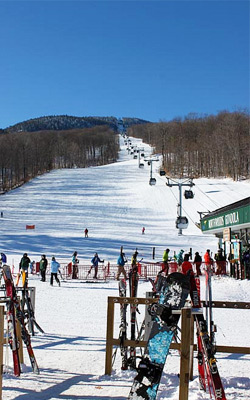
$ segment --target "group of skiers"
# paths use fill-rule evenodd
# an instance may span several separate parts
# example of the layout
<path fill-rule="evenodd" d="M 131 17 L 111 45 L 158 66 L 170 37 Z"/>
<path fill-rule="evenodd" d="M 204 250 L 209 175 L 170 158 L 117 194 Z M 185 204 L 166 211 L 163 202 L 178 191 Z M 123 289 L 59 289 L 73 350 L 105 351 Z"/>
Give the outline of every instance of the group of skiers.
<path fill-rule="evenodd" d="M 35 261 L 31 262 L 30 258 L 29 258 L 27 253 L 24 253 L 20 261 L 19 266 L 19 276 L 21 275 L 22 276 L 22 280 L 23 286 L 25 286 L 27 282 L 29 267 L 30 269 L 32 274 L 33 263 L 35 263 Z M 54 278 L 60 287 L 60 282 L 58 276 L 60 265 L 56 260 L 54 256 L 53 256 L 51 260 L 51 268 L 50 285 L 53 286 L 53 282 Z M 41 281 L 44 282 L 46 281 L 46 272 L 48 264 L 48 261 L 45 254 L 43 254 L 39 263 L 39 268 L 41 276 Z"/>
<path fill-rule="evenodd" d="M 224 264 L 226 260 L 226 256 L 223 253 L 223 251 L 220 247 L 215 255 L 215 259 L 217 267 L 216 274 L 220 274 L 224 272 L 225 267 Z M 181 249 L 178 254 L 174 253 L 173 260 L 177 262 L 180 271 L 183 267 L 183 263 L 190 263 L 189 268 L 191 264 L 189 260 L 191 257 L 191 253 L 186 253 L 184 256 L 184 251 L 185 250 Z M 196 272 L 196 276 L 201 276 L 201 265 L 203 261 L 201 256 L 199 252 L 195 252 L 195 256 L 193 262 L 194 267 L 195 265 Z M 204 255 L 204 262 L 206 266 L 213 266 L 213 270 L 215 273 L 214 266 L 214 261 L 211 256 L 210 249 L 207 249 Z M 163 261 L 163 267 L 167 276 L 168 273 L 168 268 L 169 254 L 170 250 L 168 249 L 164 250 L 162 259 Z M 184 264 L 184 269 L 187 269 L 187 264 Z"/>

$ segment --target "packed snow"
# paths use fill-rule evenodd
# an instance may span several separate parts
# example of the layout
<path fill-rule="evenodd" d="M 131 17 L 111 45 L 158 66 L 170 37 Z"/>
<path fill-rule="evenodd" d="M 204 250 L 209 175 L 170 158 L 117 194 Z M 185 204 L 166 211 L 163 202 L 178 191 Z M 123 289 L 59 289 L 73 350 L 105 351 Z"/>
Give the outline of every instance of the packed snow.
<path fill-rule="evenodd" d="M 178 187 L 166 187 L 166 178 L 157 174 L 161 162 L 153 162 L 153 175 L 157 181 L 155 186 L 149 186 L 150 168 L 145 161 L 144 168 L 138 168 L 138 160 L 128 154 L 122 136 L 120 142 L 120 156 L 118 162 L 106 166 L 83 169 L 57 170 L 38 177 L 25 185 L 0 197 L 1 225 L 1 252 L 6 253 L 10 266 L 14 265 L 16 274 L 21 256 L 25 251 L 32 260 L 39 261 L 42 254 L 46 254 L 49 261 L 53 255 L 61 263 L 70 263 L 73 251 L 78 251 L 80 263 L 88 265 L 95 252 L 107 263 L 115 264 L 122 245 L 129 259 L 136 247 L 139 253 L 138 258 L 152 261 L 152 250 L 155 246 L 155 261 L 162 259 L 163 250 L 168 246 L 171 256 L 180 249 L 198 251 L 203 255 L 208 247 L 214 255 L 218 246 L 218 240 L 213 235 L 203 235 L 195 223 L 200 221 L 198 211 L 204 212 L 211 211 L 249 196 L 250 182 L 234 182 L 229 179 L 194 179 L 194 199 L 183 200 L 183 214 L 189 218 L 189 227 L 180 236 L 175 226 L 178 198 Z M 116 280 L 90 282 L 78 280 L 61 282 L 61 287 L 49 285 L 49 276 L 46 282 L 41 282 L 39 276 L 35 275 L 29 277 L 29 286 L 36 287 L 36 319 L 46 334 L 37 333 L 31 340 L 40 369 L 40 376 L 32 373 L 27 354 L 24 348 L 25 363 L 20 379 L 13 376 L 10 350 L 5 351 L 4 358 L 3 400 L 44 400 L 107 399 L 124 400 L 128 396 L 135 372 L 131 370 L 121 371 L 121 357 L 118 349 L 111 376 L 105 375 L 107 297 L 118 295 L 118 285 Z M 217 353 L 218 366 L 228 400 L 250 399 L 250 355 Z M 214 319 L 218 329 L 216 340 L 218 345 L 250 346 L 249 323 L 249 310 L 228 310 L 214 309 Z M 217 300 L 240 301 L 250 302 L 250 284 L 247 280 L 239 281 L 229 277 L 212 277 L 213 298 Z M 177 400 L 179 396 L 179 374 L 180 357 L 177 351 L 171 350 L 166 363 L 157 399 L 168 399 Z M 189 400 L 209 399 L 210 395 L 199 390 L 197 363 L 194 359 L 194 379 L 190 383 Z M 140 281 L 137 296 L 144 297 L 151 288 L 149 282 Z M 144 148 L 145 154 L 150 157 L 151 147 L 134 138 L 132 142 Z M 115 336 L 119 331 L 119 308 L 115 312 Z M 140 306 L 139 323 L 143 318 L 144 306 Z M 202 298 L 204 298 L 204 275 L 201 279 Z M 26 230 L 26 225 L 35 225 L 35 230 Z M 89 231 L 89 238 L 83 237 L 86 226 Z M 143 225 L 146 231 L 142 235 Z"/>

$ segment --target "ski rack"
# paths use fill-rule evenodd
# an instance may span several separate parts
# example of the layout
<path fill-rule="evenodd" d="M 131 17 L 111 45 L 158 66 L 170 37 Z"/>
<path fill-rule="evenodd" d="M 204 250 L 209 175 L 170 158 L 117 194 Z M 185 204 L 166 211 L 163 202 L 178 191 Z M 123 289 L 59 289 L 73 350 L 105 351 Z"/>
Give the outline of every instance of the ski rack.
<path fill-rule="evenodd" d="M 35 312 L 34 314 L 35 304 L 35 300 L 36 288 L 34 287 L 26 287 L 28 288 L 20 287 L 15 287 L 16 293 L 21 292 L 21 300 L 20 302 L 22 310 L 24 314 L 27 319 L 29 331 L 33 337 L 35 335 L 34 326 L 42 333 L 44 333 L 44 332 L 37 322 L 35 318 Z M 1 286 L 3 287 L 0 287 L 0 292 L 5 292 L 5 286 Z"/>
<path fill-rule="evenodd" d="M 179 350 L 181 359 L 180 366 L 179 400 L 188 400 L 189 381 L 193 379 L 193 365 L 194 351 L 197 351 L 197 346 L 194 342 L 194 315 L 203 313 L 203 308 L 196 309 L 191 307 L 190 303 L 180 310 L 179 309 L 172 312 L 181 314 L 181 343 L 171 343 L 170 349 Z M 111 375 L 112 371 L 112 362 L 113 346 L 119 346 L 120 342 L 119 338 L 114 338 L 114 310 L 115 304 L 141 304 L 148 305 L 159 302 L 157 298 L 146 298 L 108 297 L 107 323 L 106 340 L 105 374 Z M 212 301 L 212 307 L 217 308 L 246 309 L 250 309 L 250 302 L 234 302 Z M 250 348 L 246 347 L 224 346 L 216 345 L 217 352 L 227 353 L 250 354 Z M 146 347 L 148 341 L 140 340 L 132 341 L 128 339 L 124 341 L 125 346 L 142 347 Z M 202 307 L 206 307 L 208 306 L 205 301 L 201 301 Z"/>

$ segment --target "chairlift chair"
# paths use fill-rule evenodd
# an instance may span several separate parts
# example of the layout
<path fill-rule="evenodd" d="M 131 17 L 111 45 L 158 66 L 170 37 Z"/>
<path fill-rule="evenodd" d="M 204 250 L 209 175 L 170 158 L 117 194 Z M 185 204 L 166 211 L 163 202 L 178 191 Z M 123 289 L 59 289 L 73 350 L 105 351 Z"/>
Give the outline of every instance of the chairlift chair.
<path fill-rule="evenodd" d="M 176 220 L 176 228 L 181 229 L 186 229 L 188 226 L 188 218 L 184 216 L 178 216 Z"/>
<path fill-rule="evenodd" d="M 160 170 L 160 176 L 165 176 L 166 174 L 165 170 Z"/>
<path fill-rule="evenodd" d="M 194 194 L 192 190 L 185 190 L 184 195 L 185 198 L 188 199 L 192 199 L 194 196 Z"/>
<path fill-rule="evenodd" d="M 156 185 L 156 178 L 150 178 L 149 183 L 151 185 Z"/>
<path fill-rule="evenodd" d="M 139 168 L 144 168 L 144 163 L 140 163 L 139 166 Z"/>

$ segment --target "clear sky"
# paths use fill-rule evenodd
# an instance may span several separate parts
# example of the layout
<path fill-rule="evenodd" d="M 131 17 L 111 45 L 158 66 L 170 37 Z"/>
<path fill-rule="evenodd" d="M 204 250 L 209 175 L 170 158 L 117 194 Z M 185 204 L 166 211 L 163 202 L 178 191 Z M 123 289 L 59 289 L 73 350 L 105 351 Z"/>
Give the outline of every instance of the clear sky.
<path fill-rule="evenodd" d="M 230 111 L 249 108 L 249 1 L 212 0 L 180 1 L 114 1 L 0 1 L 0 129 L 18 122 L 46 115 L 58 115 L 136 117 L 152 121 L 170 120 L 176 117 L 185 117 L 188 113 L 215 114 L 226 109 Z"/>

